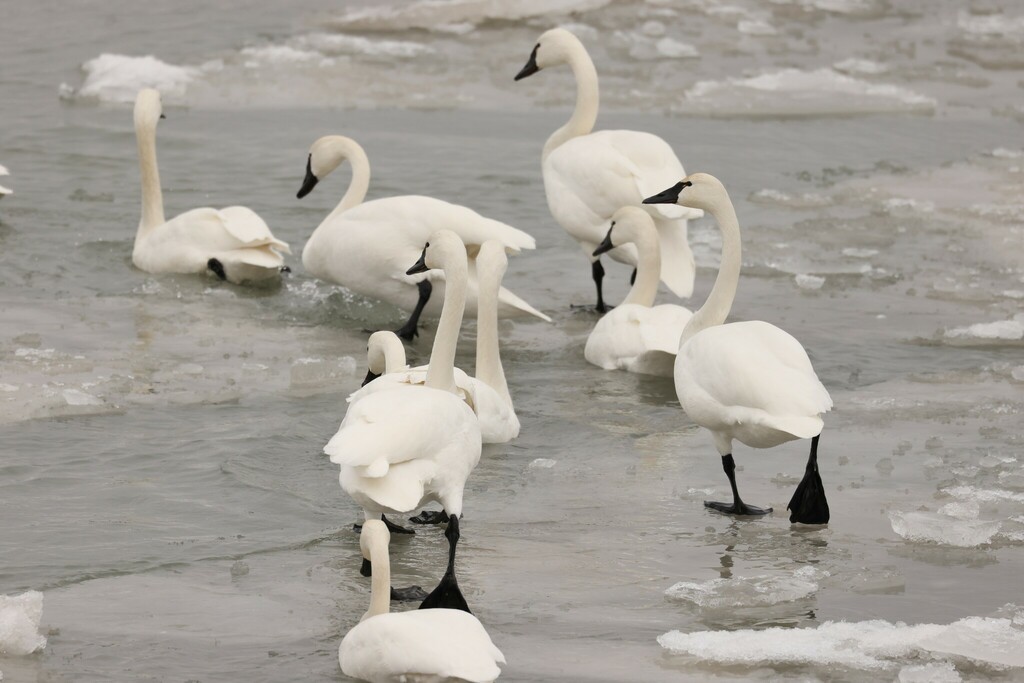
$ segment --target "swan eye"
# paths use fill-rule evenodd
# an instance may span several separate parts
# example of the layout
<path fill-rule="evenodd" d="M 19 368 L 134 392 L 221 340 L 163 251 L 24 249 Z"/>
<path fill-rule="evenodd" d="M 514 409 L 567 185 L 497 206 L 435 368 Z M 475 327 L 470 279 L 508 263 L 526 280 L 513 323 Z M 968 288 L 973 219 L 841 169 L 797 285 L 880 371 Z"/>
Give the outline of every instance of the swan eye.
<path fill-rule="evenodd" d="M 682 184 L 680 189 L 691 186 L 694 184 L 690 181 L 684 181 L 680 183 Z"/>
<path fill-rule="evenodd" d="M 616 224 L 615 220 L 614 222 L 613 220 L 609 228 L 614 228 Z"/>

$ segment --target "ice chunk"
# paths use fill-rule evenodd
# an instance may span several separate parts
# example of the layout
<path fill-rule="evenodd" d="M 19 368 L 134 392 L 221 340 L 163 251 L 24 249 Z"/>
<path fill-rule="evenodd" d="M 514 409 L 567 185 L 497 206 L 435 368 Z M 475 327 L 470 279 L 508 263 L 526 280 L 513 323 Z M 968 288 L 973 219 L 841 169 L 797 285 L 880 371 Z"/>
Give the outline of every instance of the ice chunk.
<path fill-rule="evenodd" d="M 952 502 L 943 506 L 938 510 L 939 514 L 963 520 L 976 519 L 978 518 L 980 511 L 978 503 L 974 501 L 964 501 L 962 502 Z"/>
<path fill-rule="evenodd" d="M 1024 339 L 1024 322 L 1014 319 L 987 323 L 978 323 L 970 326 L 954 328 L 945 332 L 946 338 L 959 339 L 1009 340 L 1014 341 Z"/>
<path fill-rule="evenodd" d="M 40 650 L 46 646 L 46 638 L 38 632 L 43 606 L 43 593 L 36 591 L 29 591 L 20 595 L 14 596 L 0 595 L 0 655 L 26 655 Z"/>
<path fill-rule="evenodd" d="M 344 356 L 333 362 L 319 358 L 299 358 L 292 363 L 290 370 L 290 387 L 295 388 L 303 388 L 327 385 L 341 385 L 344 378 L 352 376 L 356 372 L 357 362 L 354 357 Z"/>
<path fill-rule="evenodd" d="M 548 469 L 553 468 L 556 464 L 556 460 L 544 458 L 537 458 L 530 462 L 528 466 L 531 469 Z"/>
<path fill-rule="evenodd" d="M 889 68 L 887 65 L 874 61 L 856 58 L 848 58 L 833 65 L 834 69 L 842 73 L 851 74 L 876 75 L 887 72 Z"/>
<path fill-rule="evenodd" d="M 807 274 L 795 274 L 795 280 L 797 284 L 801 289 L 810 290 L 817 290 L 822 288 L 826 281 L 824 277 Z"/>
<path fill-rule="evenodd" d="M 892 528 L 894 532 L 905 539 L 913 541 L 937 543 L 943 545 L 966 548 L 989 544 L 1000 528 L 1000 523 L 996 521 L 964 520 L 953 519 L 945 515 L 927 512 L 906 512 L 894 511 L 889 514 Z"/>
<path fill-rule="evenodd" d="M 139 57 L 105 53 L 83 64 L 82 68 L 86 75 L 85 81 L 75 94 L 81 97 L 92 97 L 109 102 L 129 103 L 134 101 L 139 90 L 148 87 L 157 89 L 164 95 L 183 96 L 188 86 L 200 73 L 198 69 L 169 64 L 151 55 Z"/>
<path fill-rule="evenodd" d="M 83 391 L 76 389 L 66 389 L 62 391 L 62 395 L 66 403 L 71 406 L 102 405 L 103 401 L 95 396 Z"/>
<path fill-rule="evenodd" d="M 919 646 L 931 652 L 959 656 L 972 660 L 1007 667 L 1024 667 L 1024 630 L 1014 627 L 1011 619 L 1004 619 L 977 617 L 969 617 L 953 623 L 940 632 L 922 640 Z"/>
<path fill-rule="evenodd" d="M 959 683 L 963 680 L 951 662 L 944 662 L 919 665 L 911 665 L 903 667 L 898 674 L 897 683 Z"/>
<path fill-rule="evenodd" d="M 962 500 L 973 500 L 982 503 L 990 503 L 1002 501 L 1024 502 L 1024 494 L 998 489 L 981 489 L 969 486 L 958 486 L 942 489 L 942 492 Z"/>
<path fill-rule="evenodd" d="M 664 592 L 671 599 L 687 602 L 708 610 L 766 606 L 803 599 L 814 595 L 819 586 L 815 579 L 816 571 L 808 566 L 791 575 L 777 576 L 760 575 L 751 577 L 719 578 L 700 583 L 694 582 L 678 582 Z"/>
<path fill-rule="evenodd" d="M 770 24 L 762 20 L 740 20 L 737 25 L 737 30 L 741 33 L 757 36 L 771 36 L 777 34 L 777 30 Z"/>

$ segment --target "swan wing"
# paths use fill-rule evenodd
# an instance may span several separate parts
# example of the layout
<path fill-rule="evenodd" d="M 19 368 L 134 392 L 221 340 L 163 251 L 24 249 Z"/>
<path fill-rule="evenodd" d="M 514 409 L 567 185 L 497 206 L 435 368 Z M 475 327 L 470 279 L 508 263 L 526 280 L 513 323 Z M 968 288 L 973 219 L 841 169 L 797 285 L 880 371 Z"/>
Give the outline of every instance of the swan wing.
<path fill-rule="evenodd" d="M 671 376 L 673 363 L 681 334 L 692 314 L 682 306 L 668 305 L 649 307 L 636 304 L 623 304 L 607 314 L 599 321 L 588 339 L 585 349 L 585 356 L 588 361 L 605 369 L 622 369 L 634 372 L 664 376 Z"/>
<path fill-rule="evenodd" d="M 464 381 L 456 376 L 456 383 L 465 395 L 467 404 L 472 408 L 478 419 L 483 443 L 504 443 L 518 437 L 521 425 L 513 407 L 490 385 L 474 377 L 465 376 Z"/>
<path fill-rule="evenodd" d="M 427 609 L 377 615 L 358 624 L 346 634 L 339 648 L 339 662 L 344 673 L 355 678 L 372 681 L 401 680 L 403 675 L 418 674 L 425 680 L 458 680 L 480 683 L 494 681 L 500 674 L 499 663 L 504 664 L 505 659 L 477 618 L 464 611 L 447 609 Z"/>
<path fill-rule="evenodd" d="M 219 216 L 226 231 L 243 245 L 247 247 L 272 246 L 287 254 L 291 253 L 288 244 L 276 238 L 272 234 L 268 225 L 251 209 L 241 206 L 230 206 L 219 210 Z"/>

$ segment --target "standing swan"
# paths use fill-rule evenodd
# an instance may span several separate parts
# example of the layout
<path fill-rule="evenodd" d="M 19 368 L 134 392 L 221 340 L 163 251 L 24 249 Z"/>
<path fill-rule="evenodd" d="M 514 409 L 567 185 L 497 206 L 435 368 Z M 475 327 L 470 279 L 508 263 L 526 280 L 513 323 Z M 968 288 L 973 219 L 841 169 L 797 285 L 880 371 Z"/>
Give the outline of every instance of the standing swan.
<path fill-rule="evenodd" d="M 510 254 L 535 247 L 535 241 L 530 235 L 508 225 L 482 216 L 471 209 L 429 197 L 413 195 L 399 196 L 363 202 L 370 181 L 370 166 L 365 152 L 353 139 L 340 136 L 326 136 L 317 140 L 310 149 L 304 182 L 296 196 L 303 198 L 325 177 L 347 159 L 352 167 L 352 178 L 348 189 L 338 205 L 320 224 L 305 245 L 302 256 L 304 267 L 316 277 L 339 284 L 367 297 L 388 302 L 411 313 L 410 318 L 396 333 L 410 342 L 416 334 L 420 314 L 438 315 L 445 282 L 437 272 L 412 276 L 406 273 L 407 264 L 415 259 L 432 233 L 443 228 L 453 231 L 463 240 L 470 261 L 468 311 L 474 311 L 477 304 L 475 263 L 480 244 L 489 239 L 497 239 Z M 499 294 L 501 313 L 506 316 L 529 314 L 550 322 L 549 318 L 503 287 Z M 431 297 L 434 288 L 441 288 L 441 297 Z"/>
<path fill-rule="evenodd" d="M 407 271 L 411 274 L 434 268 L 443 268 L 447 284 L 442 314 L 434 341 L 425 384 L 374 392 L 351 404 L 340 428 L 324 448 L 333 463 L 341 465 L 339 480 L 343 489 L 363 508 L 365 520 L 376 520 L 383 514 L 397 515 L 411 512 L 434 500 L 442 504 L 448 521 L 449 564 L 441 583 L 424 601 L 424 606 L 469 609 L 455 579 L 454 563 L 465 482 L 480 458 L 482 445 L 478 417 L 456 393 L 454 378 L 454 357 L 465 304 L 468 276 L 466 249 L 455 233 L 444 230 L 433 233 L 418 262 Z"/>
<path fill-rule="evenodd" d="M 637 276 L 625 300 L 597 322 L 586 343 L 584 355 L 589 362 L 607 370 L 620 369 L 636 373 L 671 377 L 681 334 L 692 315 L 686 308 L 672 304 L 654 305 L 657 293 L 661 263 L 658 234 L 653 221 L 647 212 L 629 205 L 615 212 L 608 234 L 594 252 L 596 257 L 620 245 L 634 244 L 638 253 Z"/>
<path fill-rule="evenodd" d="M 508 263 L 502 244 L 495 240 L 488 240 L 481 247 L 476 260 L 479 295 L 477 315 L 476 376 L 471 377 L 458 368 L 454 368 L 454 380 L 459 394 L 473 410 L 479 420 L 483 443 L 505 443 L 517 437 L 521 428 L 509 393 L 500 356 L 498 324 L 498 298 L 502 279 Z M 401 369 L 405 362 L 404 349 L 393 332 L 378 332 L 371 336 L 368 349 L 370 369 L 363 388 L 349 398 L 350 403 L 370 393 L 397 387 L 425 383 L 429 366 Z M 375 382 L 383 370 L 387 375 Z"/>
<path fill-rule="evenodd" d="M 233 206 L 222 209 L 204 208 L 193 209 L 177 216 L 169 221 L 165 219 L 160 181 L 156 158 L 156 129 L 159 118 L 163 118 L 160 93 L 152 89 L 143 89 L 138 93 L 134 110 L 134 120 L 139 156 L 142 192 L 142 211 L 132 256 L 134 265 L 141 270 L 151 273 L 202 273 L 209 270 L 222 280 L 238 283 L 277 277 L 285 265 L 280 252 L 290 253 L 288 245 L 273 236 L 265 222 L 253 210 L 240 206 Z"/>
<path fill-rule="evenodd" d="M 422 609 L 398 613 L 389 613 L 390 572 L 389 553 L 390 534 L 382 522 L 370 519 L 364 526 L 360 541 L 363 557 L 374 566 L 371 590 L 370 607 L 357 624 L 344 637 L 339 648 L 339 662 L 343 673 L 354 678 L 375 683 L 392 683 L 396 681 L 454 681 L 474 683 L 486 683 L 496 680 L 500 674 L 499 664 L 505 664 L 504 655 L 493 643 L 480 621 L 469 612 L 449 609 Z"/>
<path fill-rule="evenodd" d="M 740 515 L 759 515 L 772 511 L 745 504 L 738 494 L 732 450 L 733 438 L 753 448 L 769 448 L 794 439 L 812 438 L 805 474 L 787 507 L 791 512 L 790 522 L 823 524 L 829 521 L 829 510 L 817 464 L 817 449 L 823 422 L 821 415 L 832 408 L 832 399 L 819 380 L 801 343 L 781 329 L 761 320 L 723 324 L 730 311 L 738 284 L 741 265 L 741 245 L 739 225 L 734 208 L 722 183 L 710 174 L 696 173 L 644 202 L 654 204 L 674 204 L 703 209 L 714 215 L 723 237 L 722 257 L 718 276 L 705 304 L 694 314 L 681 336 L 674 372 L 675 388 L 682 407 L 697 424 L 711 430 L 732 489 L 733 505 L 717 502 L 704 502 L 707 507 L 726 513 Z"/>
<path fill-rule="evenodd" d="M 599 102 L 598 78 L 593 62 L 577 37 L 565 29 L 555 28 L 541 35 L 527 63 L 515 77 L 517 81 L 545 68 L 568 63 L 577 81 L 577 98 L 574 112 L 568 122 L 549 137 L 542 151 L 542 170 L 547 201 L 553 217 L 581 246 L 592 263 L 592 275 L 597 291 L 596 309 L 601 312 L 607 310 L 602 294 L 603 266 L 593 252 L 601 241 L 614 212 L 624 206 L 640 206 L 642 199 L 686 174 L 681 163 L 666 141 L 649 133 L 627 130 L 610 130 L 591 132 L 596 122 Z M 694 259 L 687 241 L 687 219 L 699 218 L 704 212 L 672 206 L 649 208 L 659 233 L 662 262 L 660 278 L 677 296 L 688 297 L 693 293 Z M 636 251 L 630 244 L 613 249 L 609 254 L 614 260 L 636 266 L 639 260 Z"/>

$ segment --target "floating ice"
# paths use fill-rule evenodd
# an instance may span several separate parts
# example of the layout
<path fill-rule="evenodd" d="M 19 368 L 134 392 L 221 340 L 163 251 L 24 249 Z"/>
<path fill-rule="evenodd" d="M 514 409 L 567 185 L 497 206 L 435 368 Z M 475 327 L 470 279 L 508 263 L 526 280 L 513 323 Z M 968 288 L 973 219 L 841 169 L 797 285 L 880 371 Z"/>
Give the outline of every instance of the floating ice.
<path fill-rule="evenodd" d="M 245 60 L 244 65 L 248 68 L 255 68 L 263 65 L 274 66 L 291 66 L 296 64 L 315 63 L 321 66 L 328 66 L 333 64 L 334 60 L 327 58 L 321 52 L 297 49 L 287 45 L 270 45 L 261 47 L 249 47 L 242 49 L 240 54 Z"/>
<path fill-rule="evenodd" d="M 657 41 L 656 46 L 657 53 L 662 56 L 670 58 L 690 58 L 699 56 L 698 50 L 692 45 L 678 41 L 674 39 L 666 37 Z"/>
<path fill-rule="evenodd" d="M 990 503 L 1002 501 L 1024 502 L 1024 493 L 1018 493 L 997 489 L 981 489 L 970 486 L 956 486 L 942 489 L 942 492 L 962 500 L 966 500 L 975 501 L 981 503 Z"/>
<path fill-rule="evenodd" d="M 382 56 L 406 58 L 414 57 L 434 52 L 433 48 L 423 44 L 410 41 L 382 40 L 371 40 L 363 37 L 344 34 L 334 34 L 318 33 L 304 37 L 303 42 L 322 52 L 330 54 L 352 54 L 378 57 Z"/>
<path fill-rule="evenodd" d="M 26 655 L 40 650 L 46 646 L 46 638 L 38 632 L 43 606 L 43 593 L 36 591 L 29 591 L 20 595 L 14 596 L 0 595 L 0 655 Z"/>
<path fill-rule="evenodd" d="M 1018 159 L 1024 157 L 1024 150 L 1013 150 L 1001 147 L 992 150 L 991 155 L 996 158 L 1009 159 Z"/>
<path fill-rule="evenodd" d="M 941 507 L 938 511 L 939 514 L 957 519 L 964 520 L 977 519 L 980 513 L 980 508 L 977 502 L 973 501 L 965 501 L 961 502 L 951 502 Z"/>
<path fill-rule="evenodd" d="M 774 189 L 766 188 L 753 193 L 750 197 L 751 201 L 768 204 L 775 204 L 792 208 L 810 208 L 828 206 L 832 201 L 824 195 L 813 193 L 805 193 L 797 195 L 793 195 Z"/>
<path fill-rule="evenodd" d="M 992 538 L 999 532 L 1000 525 L 999 521 L 960 520 L 944 515 L 927 512 L 906 512 L 894 511 L 889 514 L 892 528 L 896 534 L 910 541 L 927 542 L 956 547 L 975 547 L 991 543 Z"/>
<path fill-rule="evenodd" d="M 809 290 L 817 290 L 822 288 L 826 281 L 824 277 L 807 274 L 796 274 L 795 277 L 796 284 L 802 289 Z"/>
<path fill-rule="evenodd" d="M 861 248 L 849 247 L 842 250 L 842 255 L 858 258 L 868 258 L 877 255 L 879 252 L 875 249 Z"/>
<path fill-rule="evenodd" d="M 959 683 L 963 680 L 951 662 L 943 662 L 918 665 L 911 665 L 903 667 L 898 674 L 897 683 Z"/>
<path fill-rule="evenodd" d="M 961 339 L 1005 340 L 1014 341 L 1024 339 L 1024 322 L 1014 319 L 987 323 L 979 323 L 964 327 L 954 328 L 945 332 L 946 338 Z"/>
<path fill-rule="evenodd" d="M 922 648 L 934 653 L 953 655 L 976 661 L 984 662 L 1002 667 L 1024 667 L 1024 629 L 1016 628 L 1011 619 L 1001 619 L 978 617 L 969 617 L 950 624 L 946 629 L 923 640 L 920 644 Z"/>
<path fill-rule="evenodd" d="M 854 58 L 848 58 L 833 65 L 834 69 L 842 73 L 849 74 L 876 75 L 884 73 L 888 71 L 889 67 L 883 64 L 869 60 Z"/>
<path fill-rule="evenodd" d="M 495 2 L 491 0 L 419 0 L 410 4 L 398 7 L 387 5 L 353 9 L 328 23 L 338 27 L 352 30 L 393 32 L 411 29 L 441 30 L 453 24 L 468 24 L 476 26 L 486 21 L 516 21 L 553 14 L 565 15 L 585 12 L 608 5 L 612 0 L 520 0 L 516 2 Z"/>
<path fill-rule="evenodd" d="M 737 29 L 740 33 L 757 36 L 771 36 L 777 34 L 777 30 L 770 24 L 762 20 L 740 20 L 737 25 Z"/>
<path fill-rule="evenodd" d="M 321 385 L 341 384 L 341 380 L 354 374 L 357 368 L 357 362 L 354 357 L 344 356 L 332 362 L 319 358 L 299 358 L 292 363 L 290 370 L 290 384 L 292 388 L 303 388 Z"/>
<path fill-rule="evenodd" d="M 700 583 L 694 582 L 678 582 L 664 592 L 671 599 L 691 603 L 703 609 L 712 610 L 742 607 L 760 607 L 799 600 L 813 596 L 819 587 L 816 577 L 818 573 L 812 567 L 804 567 L 791 575 L 777 576 L 760 575 L 751 577 L 719 578 Z"/>
<path fill-rule="evenodd" d="M 528 466 L 531 469 L 548 469 L 553 468 L 556 464 L 556 460 L 544 458 L 537 458 L 530 462 Z"/>
<path fill-rule="evenodd" d="M 102 405 L 103 401 L 97 397 L 78 389 L 66 389 L 62 391 L 62 395 L 66 403 L 71 406 Z"/>
<path fill-rule="evenodd" d="M 134 101 L 139 90 L 148 87 L 158 89 L 163 95 L 184 96 L 188 86 L 200 73 L 199 69 L 168 64 L 153 56 L 139 57 L 105 53 L 84 63 L 82 68 L 86 75 L 85 81 L 75 93 L 81 97 L 93 97 L 108 102 L 129 103 Z"/>

